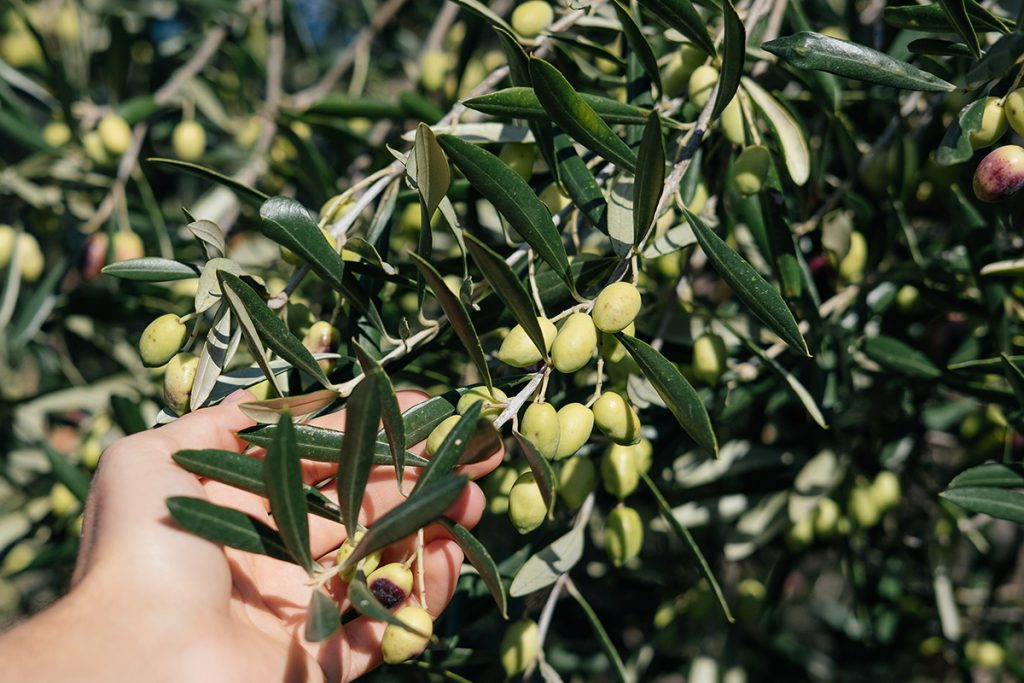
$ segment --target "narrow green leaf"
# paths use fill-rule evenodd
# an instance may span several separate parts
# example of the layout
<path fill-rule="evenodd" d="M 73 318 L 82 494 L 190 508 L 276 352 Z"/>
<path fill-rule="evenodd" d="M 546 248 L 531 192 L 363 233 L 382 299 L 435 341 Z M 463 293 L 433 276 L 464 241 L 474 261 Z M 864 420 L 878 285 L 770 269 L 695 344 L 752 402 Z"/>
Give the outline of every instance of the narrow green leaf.
<path fill-rule="evenodd" d="M 663 89 L 656 57 L 651 47 L 628 7 L 622 0 L 613 0 L 613 6 L 615 10 L 624 35 L 630 48 L 636 55 L 644 71 L 651 80 L 660 96 Z"/>
<path fill-rule="evenodd" d="M 504 260 L 477 237 L 467 232 L 464 236 L 467 249 L 489 285 L 508 310 L 518 324 L 522 327 L 541 354 L 546 355 L 546 347 L 541 328 L 537 320 L 537 313 L 532 299 L 521 282 Z"/>
<path fill-rule="evenodd" d="M 686 527 L 682 526 L 675 517 L 670 506 L 655 483 L 646 472 L 642 472 L 640 476 L 657 502 L 659 512 L 678 537 L 690 548 L 717 598 L 726 620 L 730 623 L 734 623 L 735 619 L 732 614 L 719 583 L 699 546 Z"/>
<path fill-rule="evenodd" d="M 417 127 L 413 150 L 413 157 L 415 161 L 415 181 L 425 206 L 428 219 L 432 216 L 449 189 L 451 177 L 448 161 L 438 143 L 433 132 L 428 125 L 421 123 Z"/>
<path fill-rule="evenodd" d="M 746 51 L 746 33 L 744 25 L 737 13 L 733 4 L 732 0 L 722 0 L 724 38 L 723 43 L 722 65 L 717 93 L 711 116 L 712 121 L 717 119 L 736 94 L 740 83 L 744 67 Z"/>
<path fill-rule="evenodd" d="M 405 449 L 406 438 L 402 413 L 393 384 L 381 365 L 364 350 L 357 342 L 353 342 L 358 361 L 368 380 L 372 374 L 380 384 L 381 394 L 381 418 L 383 426 L 392 455 L 398 485 L 401 490 L 404 475 Z"/>
<path fill-rule="evenodd" d="M 948 488 L 971 487 L 1013 488 L 1024 488 L 1024 467 L 1019 463 L 986 463 L 965 470 L 955 477 L 949 484 Z"/>
<path fill-rule="evenodd" d="M 718 453 L 718 443 L 709 416 L 704 405 L 696 391 L 674 364 L 649 345 L 629 335 L 618 333 L 616 337 L 629 353 L 683 428 L 694 440 L 700 446 L 708 452 L 717 457 Z"/>
<path fill-rule="evenodd" d="M 509 593 L 511 597 L 522 597 L 539 591 L 555 583 L 559 577 L 572 569 L 583 556 L 585 542 L 583 525 L 574 528 L 530 557 L 517 572 L 510 586 Z"/>
<path fill-rule="evenodd" d="M 319 462 L 336 462 L 344 439 L 344 433 L 336 430 L 308 425 L 299 424 L 295 426 L 297 452 L 301 458 Z M 238 436 L 253 445 L 265 447 L 271 443 L 277 428 L 276 425 L 271 424 L 251 428 L 239 432 Z M 393 457 L 385 434 L 378 434 L 373 453 L 373 464 L 380 466 L 393 465 Z M 404 466 L 424 467 L 429 461 L 408 451 L 404 451 Z"/>
<path fill-rule="evenodd" d="M 966 78 L 968 87 L 979 87 L 988 81 L 1000 79 L 1014 67 L 1024 50 L 1024 34 L 1016 32 L 1001 37 L 996 43 L 986 50 L 984 54 L 967 73 Z"/>
<path fill-rule="evenodd" d="M 541 104 L 554 122 L 574 139 L 624 170 L 634 173 L 636 168 L 636 154 L 611 129 L 575 90 L 557 68 L 542 59 L 530 57 L 530 72 L 535 92 Z"/>
<path fill-rule="evenodd" d="M 112 263 L 102 268 L 103 274 L 127 280 L 150 282 L 172 281 L 200 277 L 200 269 L 194 265 L 157 257 L 144 257 Z"/>
<path fill-rule="evenodd" d="M 1000 356 L 1003 362 L 1004 368 L 1004 373 L 1012 390 L 1022 407 L 1024 407 L 1024 373 L 1016 363 L 1005 353 L 1001 353 Z"/>
<path fill-rule="evenodd" d="M 464 414 L 460 418 L 446 436 L 438 450 L 431 458 L 428 466 L 422 471 L 413 488 L 413 495 L 418 490 L 448 475 L 458 464 L 471 436 L 476 429 L 479 420 L 483 402 L 478 401 Z"/>
<path fill-rule="evenodd" d="M 166 502 L 172 518 L 184 529 L 207 540 L 251 553 L 260 554 L 288 562 L 295 562 L 279 534 L 267 525 L 239 511 L 213 504 L 205 500 L 187 497 L 170 497 Z"/>
<path fill-rule="evenodd" d="M 489 8 L 485 3 L 480 0 L 452 0 L 452 1 L 481 18 L 489 25 L 495 26 L 499 26 L 511 34 L 513 32 L 512 27 L 503 19 Z"/>
<path fill-rule="evenodd" d="M 468 529 L 443 517 L 439 523 L 446 528 L 464 552 L 465 556 L 477 571 L 491 594 L 503 618 L 508 620 L 508 607 L 505 587 L 497 566 L 487 549 L 480 541 L 476 539 Z"/>
<path fill-rule="evenodd" d="M 375 598 L 366 583 L 366 579 L 362 572 L 358 572 L 355 579 L 348 584 L 348 597 L 356 611 L 369 618 L 411 630 L 424 636 L 429 635 L 412 630 Z"/>
<path fill-rule="evenodd" d="M 426 280 L 445 313 L 452 327 L 473 361 L 484 382 L 489 389 L 493 386 L 490 373 L 480 340 L 467 310 L 461 299 L 452 292 L 436 269 L 429 263 L 416 254 L 410 254 L 414 264 Z"/>
<path fill-rule="evenodd" d="M 517 86 L 498 90 L 465 100 L 463 104 L 468 108 L 493 116 L 509 118 L 520 118 L 530 120 L 549 121 L 550 117 L 542 105 L 532 87 Z M 644 124 L 652 111 L 604 97 L 587 93 L 579 93 L 580 97 L 608 124 Z"/>
<path fill-rule="evenodd" d="M 942 371 L 922 352 L 909 346 L 902 341 L 886 336 L 879 335 L 865 340 L 863 349 L 865 354 L 869 358 L 888 370 L 923 379 L 936 379 L 942 376 Z"/>
<path fill-rule="evenodd" d="M 962 39 L 976 59 L 981 57 L 981 49 L 979 39 L 973 27 L 967 11 L 965 0 L 937 0 L 939 4 L 956 32 Z"/>
<path fill-rule="evenodd" d="M 596 228 L 602 231 L 607 231 L 606 221 L 607 205 L 605 197 L 591 170 L 577 152 L 571 137 L 561 131 L 554 136 L 553 145 L 559 179 L 575 205 L 591 223 Z"/>
<path fill-rule="evenodd" d="M 373 463 L 373 456 L 377 435 L 383 389 L 378 378 L 369 376 L 357 385 L 346 404 L 346 433 L 341 445 L 338 472 L 336 481 L 339 504 L 349 537 L 354 537 L 358 527 L 358 517 L 364 493 Z"/>
<path fill-rule="evenodd" d="M 558 231 L 551 218 L 551 214 L 523 178 L 492 153 L 451 135 L 440 135 L 437 141 L 470 182 L 497 210 L 534 250 L 572 290 L 572 280 L 569 274 L 567 255 Z"/>
<path fill-rule="evenodd" d="M 986 98 L 980 98 L 963 107 L 947 129 L 936 153 L 936 160 L 939 165 L 947 166 L 965 162 L 973 156 L 974 149 L 970 141 L 970 135 L 981 128 Z"/>
<path fill-rule="evenodd" d="M 315 564 L 310 552 L 308 520 L 303 487 L 301 466 L 295 448 L 295 437 L 290 415 L 286 411 L 280 418 L 274 440 L 266 450 L 262 463 L 262 477 L 274 520 L 285 544 L 295 561 L 311 571 Z"/>
<path fill-rule="evenodd" d="M 941 33 L 956 32 L 944 10 L 937 2 L 925 5 L 889 6 L 884 8 L 883 20 L 890 26 L 926 32 Z M 1014 29 L 1016 23 L 1011 20 L 995 16 L 974 0 L 968 0 L 966 7 L 973 24 L 977 27 L 986 31 L 996 31 L 1004 33 Z"/>
<path fill-rule="evenodd" d="M 405 448 L 409 448 L 425 440 L 433 429 L 445 419 L 455 413 L 455 409 L 459 398 L 459 394 L 448 392 L 428 399 L 411 407 L 403 413 L 403 421 L 405 426 L 406 436 Z"/>
<path fill-rule="evenodd" d="M 233 295 L 226 298 L 236 316 L 242 311 L 251 319 L 260 339 L 283 359 L 290 363 L 296 368 L 310 375 L 327 388 L 332 385 L 310 352 L 290 331 L 287 326 L 266 304 L 256 291 L 237 276 L 221 269 L 217 274 L 222 290 Z M 243 332 L 248 339 L 249 335 L 243 326 Z"/>
<path fill-rule="evenodd" d="M 1024 493 L 1000 488 L 964 486 L 943 491 L 940 495 L 945 499 L 970 512 L 984 514 L 1020 524 L 1024 523 Z"/>
<path fill-rule="evenodd" d="M 755 269 L 734 251 L 698 217 L 683 206 L 682 211 L 692 227 L 696 238 L 715 269 L 759 320 L 797 351 L 809 356 L 809 351 L 795 319 L 778 291 L 762 278 Z"/>
<path fill-rule="evenodd" d="M 915 54 L 939 56 L 971 56 L 971 51 L 969 47 L 963 43 L 939 39 L 923 38 L 912 41 L 908 43 L 907 48 L 911 53 Z"/>
<path fill-rule="evenodd" d="M 639 4 L 660 22 L 678 31 L 703 50 L 709 55 L 716 55 L 715 47 L 704 21 L 689 0 L 639 0 Z"/>
<path fill-rule="evenodd" d="M 633 245 L 638 246 L 657 217 L 655 213 L 664 186 L 666 163 L 664 140 L 662 135 L 659 116 L 655 113 L 648 121 L 645 127 L 639 150 L 636 175 L 633 195 L 634 209 L 633 213 L 634 231 Z"/>
<path fill-rule="evenodd" d="M 768 189 L 759 193 L 759 203 L 769 250 L 775 273 L 781 284 L 784 296 L 796 299 L 801 296 L 804 279 L 803 272 L 796 255 L 796 248 L 791 229 L 786 219 L 786 209 L 785 200 L 782 194 L 773 190 Z"/>
<path fill-rule="evenodd" d="M 608 658 L 616 679 L 621 683 L 627 683 L 629 680 L 623 663 L 599 617 L 575 586 L 571 580 L 566 583 L 567 589 L 572 596 L 583 610 L 595 634 L 602 649 Z"/>
<path fill-rule="evenodd" d="M 353 566 L 362 558 L 379 549 L 383 548 L 404 538 L 440 518 L 449 507 L 458 499 L 469 480 L 466 475 L 452 475 L 423 488 L 374 522 L 370 527 L 352 553 L 342 565 L 343 569 Z"/>
<path fill-rule="evenodd" d="M 42 442 L 42 447 L 50 465 L 50 472 L 54 479 L 65 486 L 83 504 L 87 499 L 90 486 L 90 478 L 76 466 L 69 462 L 63 455 L 58 452 L 47 442 Z"/>
<path fill-rule="evenodd" d="M 150 157 L 145 160 L 148 162 L 186 172 L 206 180 L 210 180 L 224 186 L 238 194 L 241 199 L 256 207 L 271 197 L 256 189 L 243 184 L 227 176 L 206 167 L 196 164 L 175 159 Z"/>
<path fill-rule="evenodd" d="M 956 89 L 953 84 L 900 60 L 894 59 L 886 54 L 859 44 L 833 38 L 812 32 L 805 31 L 763 43 L 762 48 L 798 68 L 823 71 L 844 77 L 896 88 L 929 92 L 950 92 Z"/>
<path fill-rule="evenodd" d="M 785 157 L 787 170 L 794 183 L 802 187 L 810 177 L 810 150 L 801 127 L 789 112 L 773 97 L 752 79 L 743 76 L 741 80 L 744 89 L 767 119 L 777 139 Z"/>
<path fill-rule="evenodd" d="M 341 626 L 339 607 L 334 600 L 319 589 L 315 589 L 312 593 L 310 602 L 307 612 L 304 635 L 307 642 L 322 642 L 335 633 Z"/>
<path fill-rule="evenodd" d="M 556 479 L 553 469 L 547 460 L 537 449 L 529 439 L 514 429 L 513 434 L 520 446 L 522 452 L 528 463 L 538 485 L 549 515 L 550 516 L 553 510 L 555 501 L 555 485 Z"/>
<path fill-rule="evenodd" d="M 300 395 L 281 397 L 257 401 L 249 401 L 239 404 L 239 409 L 250 418 L 261 424 L 276 424 L 282 412 L 288 412 L 292 414 L 298 419 L 303 419 L 329 406 L 338 400 L 338 393 L 333 389 L 321 389 L 310 393 Z"/>

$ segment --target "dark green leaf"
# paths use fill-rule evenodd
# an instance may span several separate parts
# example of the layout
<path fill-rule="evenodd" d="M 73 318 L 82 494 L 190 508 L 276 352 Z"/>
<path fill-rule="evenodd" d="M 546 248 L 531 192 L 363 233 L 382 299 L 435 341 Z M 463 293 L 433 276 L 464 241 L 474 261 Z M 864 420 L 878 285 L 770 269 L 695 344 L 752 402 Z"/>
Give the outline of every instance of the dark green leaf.
<path fill-rule="evenodd" d="M 267 449 L 262 462 L 262 477 L 271 508 L 271 512 L 280 534 L 295 561 L 311 571 L 315 564 L 310 553 L 308 520 L 303 487 L 301 464 L 296 452 L 294 430 L 290 415 L 285 411 L 278 422 L 275 438 Z"/>
<path fill-rule="evenodd" d="M 332 385 L 310 352 L 290 331 L 287 326 L 266 304 L 256 291 L 237 276 L 221 269 L 217 274 L 223 291 L 229 304 L 236 316 L 243 312 L 250 318 L 261 341 L 296 368 L 310 375 L 327 388 Z M 249 342 L 249 333 L 243 325 L 243 333 Z"/>
<path fill-rule="evenodd" d="M 572 288 L 572 281 L 568 271 L 568 261 L 566 251 L 548 210 L 518 173 L 510 168 L 496 156 L 479 147 L 453 136 L 441 135 L 438 140 L 444 150 L 471 183 L 497 210 L 547 264 Z"/>
<path fill-rule="evenodd" d="M 712 56 L 716 54 L 715 48 L 704 21 L 693 6 L 690 0 L 640 0 L 639 4 L 659 21 L 681 33 L 707 53 Z"/>
<path fill-rule="evenodd" d="M 442 518 L 439 523 L 446 528 L 464 552 L 465 556 L 478 572 L 491 594 L 503 618 L 508 619 L 508 610 L 506 590 L 497 566 L 484 545 L 472 535 L 470 531 L 464 527 L 447 519 Z"/>
<path fill-rule="evenodd" d="M 591 223 L 595 227 L 603 231 L 607 230 L 606 221 L 607 203 L 604 195 L 591 170 L 577 152 L 571 138 L 566 133 L 558 132 L 553 141 L 558 177 L 575 205 Z"/>
<path fill-rule="evenodd" d="M 553 510 L 555 500 L 554 496 L 556 479 L 553 469 L 548 461 L 537 449 L 532 442 L 516 430 L 513 430 L 513 434 L 520 446 L 522 452 L 528 463 L 538 485 L 549 515 L 550 516 Z"/>
<path fill-rule="evenodd" d="M 204 179 L 212 181 L 234 191 L 243 200 L 252 205 L 257 206 L 269 199 L 269 195 L 241 183 L 216 171 L 200 165 L 175 159 L 163 158 L 147 158 L 148 162 L 180 170 Z"/>
<path fill-rule="evenodd" d="M 884 10 L 884 21 L 891 26 L 925 32 L 946 33 L 955 31 L 943 9 L 937 2 L 924 5 L 888 6 Z M 987 31 L 998 31 L 1004 33 L 1014 28 L 1014 22 L 994 15 L 984 8 L 974 0 L 969 0 L 966 4 L 967 11 L 974 25 Z"/>
<path fill-rule="evenodd" d="M 949 484 L 948 488 L 971 487 L 1015 488 L 1024 488 L 1024 470 L 1020 463 L 987 463 L 967 469 L 955 477 Z"/>
<path fill-rule="evenodd" d="M 380 385 L 381 417 L 385 434 L 392 453 L 397 483 L 401 489 L 404 473 L 404 461 L 406 437 L 401 409 L 392 382 L 376 359 L 372 358 L 358 343 L 353 342 L 358 361 L 368 380 L 371 374 Z"/>
<path fill-rule="evenodd" d="M 1001 357 L 1004 367 L 1004 373 L 1010 386 L 1022 407 L 1024 407 L 1024 373 L 1020 368 L 1006 353 L 1002 353 Z"/>
<path fill-rule="evenodd" d="M 779 292 L 762 278 L 757 271 L 733 250 L 694 214 L 684 207 L 682 211 L 693 228 L 694 235 L 717 272 L 730 286 L 745 305 L 750 308 L 756 317 L 794 349 L 805 355 L 810 355 L 806 343 L 792 314 Z"/>
<path fill-rule="evenodd" d="M 448 475 L 458 464 L 471 436 L 476 429 L 479 420 L 483 402 L 477 400 L 466 413 L 462 415 L 449 432 L 436 452 L 432 455 L 429 465 L 424 469 L 414 485 L 413 494 L 418 490 Z"/>
<path fill-rule="evenodd" d="M 914 54 L 932 55 L 941 56 L 971 56 L 970 48 L 962 43 L 938 39 L 924 38 L 912 41 L 907 45 L 907 49 Z"/>
<path fill-rule="evenodd" d="M 608 658 L 612 666 L 612 670 L 619 683 L 627 683 L 629 680 L 623 663 L 600 619 L 597 614 L 570 580 L 566 585 L 569 592 L 583 610 L 595 634 L 602 649 Z"/>
<path fill-rule="evenodd" d="M 151 282 L 172 281 L 199 277 L 200 269 L 194 265 L 157 257 L 142 257 L 144 258 L 131 259 L 110 264 L 102 269 L 103 274 L 128 280 Z"/>
<path fill-rule="evenodd" d="M 936 379 L 942 376 L 942 371 L 922 352 L 894 338 L 880 335 L 866 340 L 863 349 L 866 356 L 886 369 L 910 376 L 925 379 Z"/>
<path fill-rule="evenodd" d="M 259 521 L 237 510 L 223 507 L 198 498 L 182 497 L 170 497 L 166 502 L 172 518 L 184 529 L 207 540 L 251 553 L 260 554 L 288 562 L 294 562 L 280 535 L 273 529 Z"/>
<path fill-rule="evenodd" d="M 341 626 L 339 607 L 334 600 L 319 589 L 315 589 L 312 593 L 305 624 L 305 639 L 309 642 L 320 642 L 325 640 L 335 633 Z"/>
<path fill-rule="evenodd" d="M 411 407 L 402 414 L 406 433 L 406 448 L 411 447 L 425 440 L 433 429 L 445 419 L 455 413 L 455 409 L 460 396 L 453 393 L 449 393 L 432 397 Z"/>
<path fill-rule="evenodd" d="M 634 246 L 639 246 L 656 217 L 655 213 L 663 190 L 666 168 L 665 148 L 658 116 L 656 112 L 648 121 L 645 127 L 639 150 L 633 197 Z"/>
<path fill-rule="evenodd" d="M 375 598 L 371 591 L 367 586 L 365 577 L 360 571 L 354 580 L 349 583 L 348 590 L 348 596 L 354 609 L 361 614 L 371 619 L 383 622 L 408 629 L 409 627 L 400 620 L 389 610 Z M 430 635 L 414 631 L 424 636 Z"/>
<path fill-rule="evenodd" d="M 660 96 L 663 89 L 656 57 L 651 47 L 628 7 L 622 0 L 613 0 L 613 4 L 625 37 L 630 48 L 636 55 L 644 71 L 651 80 Z"/>
<path fill-rule="evenodd" d="M 1018 492 L 1000 488 L 969 486 L 964 486 L 943 491 L 940 495 L 945 499 L 970 512 L 984 514 L 1018 523 L 1024 523 L 1024 494 Z"/>
<path fill-rule="evenodd" d="M 377 437 L 377 427 L 380 417 L 383 388 L 378 377 L 369 376 L 357 385 L 346 404 L 346 433 L 341 445 L 337 481 L 337 488 L 339 504 L 349 537 L 354 537 L 358 526 L 358 517 L 373 462 L 373 455 Z"/>
<path fill-rule="evenodd" d="M 618 333 L 616 336 L 630 354 L 684 430 L 706 451 L 717 457 L 718 451 L 717 440 L 708 414 L 704 405 L 696 391 L 674 364 L 649 345 L 629 335 Z"/>
<path fill-rule="evenodd" d="M 498 90 L 487 94 L 467 99 L 462 103 L 467 107 L 485 114 L 502 117 L 546 121 L 551 120 L 532 87 L 517 86 Z M 651 111 L 604 97 L 587 93 L 579 93 L 581 98 L 608 124 L 643 124 L 650 117 Z"/>
<path fill-rule="evenodd" d="M 302 458 L 319 462 L 336 462 L 344 439 L 344 434 L 340 431 L 309 425 L 296 425 L 297 451 Z M 271 442 L 277 425 L 264 425 L 239 432 L 239 437 L 254 445 L 266 447 Z M 385 435 L 381 434 L 374 445 L 373 464 L 382 466 L 393 465 L 393 458 Z M 404 466 L 424 467 L 429 461 L 408 451 L 404 451 Z"/>
<path fill-rule="evenodd" d="M 941 165 L 947 166 L 965 162 L 973 156 L 974 149 L 970 141 L 970 134 L 980 129 L 986 102 L 986 98 L 980 98 L 962 108 L 947 130 L 936 153 L 936 161 Z"/>
<path fill-rule="evenodd" d="M 1024 51 L 1024 34 L 1016 32 L 1001 37 L 967 73 L 966 79 L 969 86 L 979 86 L 991 80 L 1000 79 L 1012 69 Z"/>
<path fill-rule="evenodd" d="M 540 102 L 555 124 L 584 146 L 629 172 L 636 172 L 636 154 L 611 129 L 575 90 L 557 68 L 542 59 L 530 57 L 530 72 L 535 94 Z"/>
<path fill-rule="evenodd" d="M 722 0 L 724 26 L 723 31 L 724 36 L 721 73 L 717 93 L 711 116 L 712 121 L 717 119 L 736 94 L 743 73 L 746 51 L 746 31 L 742 21 L 736 12 L 732 0 Z"/>
<path fill-rule="evenodd" d="M 833 38 L 816 33 L 805 31 L 764 43 L 762 48 L 801 69 L 820 70 L 840 76 L 896 88 L 930 92 L 950 92 L 956 88 L 953 84 L 900 60 L 895 59 L 879 51 L 851 42 Z"/>
<path fill-rule="evenodd" d="M 428 223 L 447 192 L 451 181 L 451 176 L 447 159 L 439 146 L 432 130 L 425 123 L 420 123 L 417 127 L 413 150 L 413 156 L 415 168 L 415 181 L 425 206 Z"/>
<path fill-rule="evenodd" d="M 980 42 L 968 15 L 965 0 L 937 0 L 956 32 L 968 47 L 975 58 L 979 58 L 981 54 Z"/>
<path fill-rule="evenodd" d="M 453 475 L 424 487 L 387 513 L 376 520 L 367 531 L 353 552 L 342 565 L 343 569 L 353 566 L 360 560 L 375 551 L 397 542 L 438 519 L 458 499 L 469 480 L 466 475 Z"/>

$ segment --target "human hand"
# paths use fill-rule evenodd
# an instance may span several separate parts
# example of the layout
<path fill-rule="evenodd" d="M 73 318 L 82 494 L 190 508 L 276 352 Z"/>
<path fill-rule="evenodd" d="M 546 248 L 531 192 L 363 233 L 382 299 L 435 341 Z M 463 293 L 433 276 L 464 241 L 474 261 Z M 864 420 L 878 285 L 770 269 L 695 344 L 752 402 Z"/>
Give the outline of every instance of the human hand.
<path fill-rule="evenodd" d="M 271 522 L 264 498 L 215 482 L 201 480 L 178 467 L 170 457 L 178 450 L 203 448 L 242 451 L 246 445 L 234 434 L 253 424 L 237 407 L 249 395 L 240 391 L 218 406 L 197 411 L 167 426 L 116 441 L 104 454 L 87 502 L 81 549 L 71 593 L 52 609 L 0 639 L 0 655 L 30 664 L 32 649 L 61 641 L 66 656 L 49 664 L 66 668 L 44 678 L 107 681 L 143 675 L 149 680 L 214 680 L 349 681 L 380 664 L 380 640 L 386 624 L 363 617 L 355 618 L 322 643 L 309 643 L 302 637 L 310 592 L 305 571 L 295 565 L 218 546 L 179 529 L 170 518 L 164 501 L 171 496 L 197 496 Z M 463 557 L 460 548 L 437 526 L 425 529 L 424 564 L 428 613 L 436 618 L 452 597 Z M 402 501 L 391 467 L 374 469 L 365 496 L 361 521 L 369 523 Z M 309 518 L 311 550 L 328 565 L 346 536 L 343 526 L 315 516 Z M 464 526 L 473 527 L 481 516 L 485 497 L 472 482 L 446 514 Z M 332 464 L 303 461 L 304 481 L 315 484 L 334 473 Z M 461 469 L 475 479 L 490 471 L 502 460 L 500 451 L 484 461 Z M 344 429 L 344 411 L 312 420 L 317 426 Z M 400 544 L 385 551 L 383 561 L 400 561 L 410 554 L 410 546 Z M 420 392 L 400 392 L 398 398 L 403 410 L 427 398 Z M 40 679 L 39 661 L 26 669 L 24 680 Z M 337 581 L 331 595 L 343 601 L 345 585 Z M 409 471 L 407 491 L 417 474 Z M 83 676 L 82 659 L 92 663 Z"/>

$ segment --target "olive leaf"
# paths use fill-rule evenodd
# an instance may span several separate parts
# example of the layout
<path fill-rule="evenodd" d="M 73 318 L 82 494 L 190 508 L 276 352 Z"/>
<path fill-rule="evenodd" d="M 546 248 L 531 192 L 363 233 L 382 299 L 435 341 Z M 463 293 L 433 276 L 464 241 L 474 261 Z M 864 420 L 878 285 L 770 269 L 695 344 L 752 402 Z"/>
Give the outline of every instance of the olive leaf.
<path fill-rule="evenodd" d="M 639 4 L 660 22 L 680 32 L 709 55 L 716 55 L 714 44 L 703 19 L 693 6 L 690 0 L 639 0 Z"/>
<path fill-rule="evenodd" d="M 634 238 L 631 244 L 638 246 L 657 217 L 655 213 L 663 190 L 666 168 L 665 145 L 658 116 L 656 112 L 648 121 L 644 129 L 638 156 L 637 170 L 633 192 L 633 224 Z"/>
<path fill-rule="evenodd" d="M 969 486 L 961 486 L 956 488 L 949 489 L 939 494 L 942 498 L 970 512 L 984 514 L 1024 525 L 1024 493 L 1000 488 Z"/>
<path fill-rule="evenodd" d="M 533 87 L 515 86 L 467 99 L 462 102 L 468 108 L 492 116 L 543 121 L 550 121 L 550 117 L 542 105 Z M 584 102 L 589 106 L 608 124 L 644 124 L 652 111 L 605 97 L 588 93 L 578 93 Z"/>
<path fill-rule="evenodd" d="M 280 535 L 267 525 L 239 511 L 214 504 L 202 499 L 187 497 L 172 497 L 167 499 L 166 503 L 172 517 L 182 528 L 207 540 L 251 553 L 266 555 L 273 558 L 289 562 L 295 561 Z"/>
<path fill-rule="evenodd" d="M 718 118 L 735 95 L 739 86 L 744 66 L 746 51 L 746 33 L 744 25 L 737 13 L 733 4 L 732 0 L 722 0 L 723 20 L 723 44 L 722 65 L 716 98 L 712 109 L 711 120 Z"/>
<path fill-rule="evenodd" d="M 285 544 L 295 561 L 311 572 L 315 565 L 310 551 L 309 530 L 301 466 L 295 448 L 295 437 L 290 415 L 285 411 L 279 419 L 274 440 L 266 450 L 262 463 L 262 477 L 274 520 Z"/>
<path fill-rule="evenodd" d="M 508 603 L 505 587 L 497 566 L 487 549 L 480 541 L 476 539 L 468 529 L 448 519 L 442 518 L 439 523 L 446 528 L 463 551 L 466 557 L 477 571 L 491 594 L 503 618 L 508 619 Z"/>
<path fill-rule="evenodd" d="M 311 596 L 306 618 L 304 634 L 305 639 L 310 642 L 320 642 L 325 640 L 335 633 L 340 628 L 341 624 L 339 607 L 334 600 L 319 589 L 314 589 Z"/>
<path fill-rule="evenodd" d="M 406 435 L 401 410 L 393 384 L 378 361 L 370 356 L 358 343 L 353 341 L 353 345 L 360 365 L 366 378 L 379 384 L 381 404 L 380 409 L 383 426 L 392 455 L 398 487 L 402 487 L 404 471 Z"/>
<path fill-rule="evenodd" d="M 554 495 L 556 478 L 553 470 L 547 459 L 539 452 L 534 444 L 517 430 L 513 429 L 513 434 L 519 445 L 521 450 L 529 465 L 538 486 L 549 517 L 553 512 L 555 500 Z"/>
<path fill-rule="evenodd" d="M 142 257 L 117 262 L 104 266 L 101 273 L 122 279 L 146 282 L 161 282 L 197 278 L 201 273 L 200 269 L 194 265 L 157 257 Z"/>
<path fill-rule="evenodd" d="M 146 159 L 147 162 L 185 172 L 203 179 L 212 181 L 233 191 L 243 200 L 252 205 L 257 206 L 271 198 L 267 194 L 239 182 L 212 169 L 194 163 L 168 158 L 151 157 Z"/>
<path fill-rule="evenodd" d="M 357 385 L 346 404 L 346 432 L 339 451 L 338 470 L 336 482 L 339 504 L 349 538 L 354 537 L 358 528 L 358 517 L 373 461 L 374 448 L 377 441 L 377 426 L 380 419 L 382 396 L 386 390 L 383 386 L 381 377 L 375 374 L 369 374 Z"/>

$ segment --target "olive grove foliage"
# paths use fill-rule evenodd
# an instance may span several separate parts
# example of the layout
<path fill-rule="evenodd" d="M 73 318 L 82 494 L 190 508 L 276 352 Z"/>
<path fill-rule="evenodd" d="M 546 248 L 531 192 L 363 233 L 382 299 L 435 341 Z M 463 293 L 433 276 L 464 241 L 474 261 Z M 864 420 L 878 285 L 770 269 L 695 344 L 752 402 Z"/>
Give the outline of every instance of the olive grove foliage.
<path fill-rule="evenodd" d="M 242 410 L 257 423 L 239 436 L 266 455 L 184 450 L 174 456 L 184 469 L 267 497 L 269 520 L 190 498 L 167 500 L 170 517 L 203 538 L 305 567 L 311 587 L 304 638 L 326 639 L 355 612 L 389 622 L 383 658 L 405 676 L 633 681 L 687 673 L 695 680 L 832 679 L 845 672 L 894 678 L 1023 675 L 1019 543 L 1024 510 L 1020 431 L 1024 390 L 1020 228 L 1024 174 L 1023 6 L 1018 1 L 858 4 L 839 0 L 650 0 L 309 3 L 260 0 L 152 4 L 14 0 L 0 19 L 0 268 L 0 615 L 34 612 L 66 586 L 92 470 L 110 442 L 250 389 Z M 446 528 L 468 558 L 453 604 L 435 625 L 413 607 L 422 588 L 408 567 L 379 565 L 382 550 L 436 522 Z M 487 459 L 502 443 L 506 460 L 479 482 L 488 497 L 485 519 L 471 532 L 443 516 L 469 483 L 459 466 Z M 372 468 L 390 468 L 408 496 L 366 529 L 357 521 Z M 324 567 L 310 553 L 308 514 L 343 524 L 350 538 Z M 300 459 L 339 464 L 327 482 L 302 482 Z M 313 417 L 346 408 L 345 433 L 309 425 Z M 430 398 L 402 412 L 396 392 L 420 388 Z M 321 587 L 336 578 L 349 586 L 340 606 Z"/>

